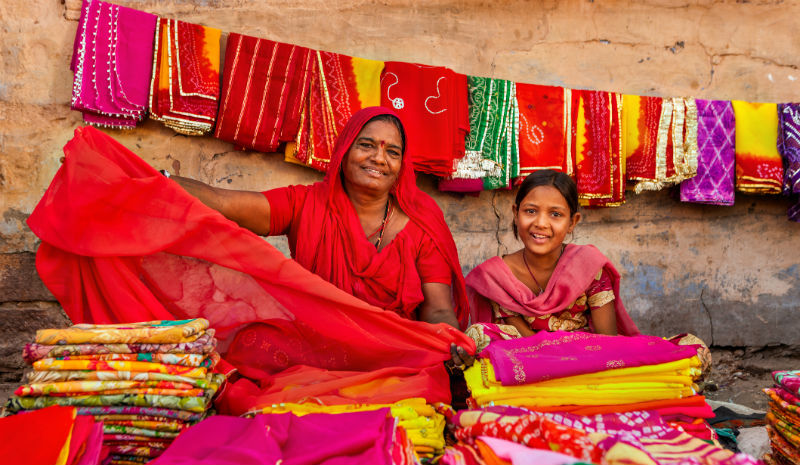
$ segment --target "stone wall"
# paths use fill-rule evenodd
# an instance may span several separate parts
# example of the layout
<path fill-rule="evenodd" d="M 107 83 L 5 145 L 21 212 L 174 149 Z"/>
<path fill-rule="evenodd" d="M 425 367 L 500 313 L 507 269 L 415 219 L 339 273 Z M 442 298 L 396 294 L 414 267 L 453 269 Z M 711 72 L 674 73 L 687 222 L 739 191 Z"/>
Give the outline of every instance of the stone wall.
<path fill-rule="evenodd" d="M 780 1 L 506 1 L 428 0 L 424 1 L 260 0 L 118 0 L 131 7 L 256 36 L 375 59 L 398 60 L 448 66 L 463 73 L 511 79 L 524 82 L 606 90 L 637 94 L 781 102 L 798 100 L 800 39 L 795 30 L 800 4 Z M 586 211 L 574 241 L 595 244 L 617 264 L 624 278 L 622 296 L 643 331 L 664 335 L 688 330 L 717 345 L 753 346 L 800 343 L 795 321 L 800 315 L 795 303 L 800 299 L 796 253 L 800 248 L 799 226 L 785 220 L 786 198 L 738 196 L 734 208 L 680 204 L 669 191 L 630 196 L 622 208 Z M 77 0 L 5 0 L 0 3 L 0 333 L 0 375 L 19 369 L 18 345 L 38 327 L 68 324 L 64 314 L 35 276 L 32 260 L 38 241 L 24 223 L 58 168 L 61 148 L 80 123 L 80 114 L 69 110 L 72 75 L 68 68 L 79 7 Z M 109 132 L 153 165 L 224 187 L 262 190 L 289 183 L 311 183 L 321 178 L 316 172 L 284 163 L 279 155 L 234 151 L 231 145 L 208 137 L 192 138 L 176 134 L 151 121 L 131 132 Z M 440 203 L 458 244 L 465 273 L 485 258 L 518 248 L 509 231 L 511 192 L 486 192 L 475 198 L 435 192 L 433 179 L 422 176 L 419 184 Z"/>

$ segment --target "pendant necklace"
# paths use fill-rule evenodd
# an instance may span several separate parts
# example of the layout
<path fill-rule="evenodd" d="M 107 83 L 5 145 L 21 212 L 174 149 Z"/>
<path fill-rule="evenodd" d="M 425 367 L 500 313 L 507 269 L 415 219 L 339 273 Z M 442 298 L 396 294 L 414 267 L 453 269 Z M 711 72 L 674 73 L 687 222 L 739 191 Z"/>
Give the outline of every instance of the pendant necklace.
<path fill-rule="evenodd" d="M 381 224 L 378 230 L 368 236 L 367 239 L 371 241 L 372 237 L 374 237 L 377 233 L 378 238 L 375 244 L 376 250 L 380 248 L 386 225 L 391 218 L 393 211 L 391 197 L 389 197 L 386 206 Z"/>
<path fill-rule="evenodd" d="M 530 275 L 534 282 L 538 287 L 540 292 L 536 293 L 536 297 L 540 295 L 545 291 L 543 287 L 538 281 L 534 275 L 527 261 L 526 257 L 525 250 L 523 250 L 523 260 L 526 267 Z M 557 259 L 555 264 L 557 264 L 565 248 L 564 244 L 562 244 L 561 250 Z"/>

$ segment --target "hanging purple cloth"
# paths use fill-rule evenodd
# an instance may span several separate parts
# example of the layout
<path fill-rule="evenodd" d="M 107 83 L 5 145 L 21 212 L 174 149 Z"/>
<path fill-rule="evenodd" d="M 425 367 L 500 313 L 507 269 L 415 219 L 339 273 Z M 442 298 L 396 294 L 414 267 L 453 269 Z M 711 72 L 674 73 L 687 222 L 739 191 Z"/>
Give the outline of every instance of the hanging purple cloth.
<path fill-rule="evenodd" d="M 680 189 L 681 195 L 681 201 L 729 206 L 734 204 L 735 164 L 735 118 L 731 102 L 727 101 L 696 99 L 698 118 L 698 164 L 697 175 L 681 183 Z"/>
<path fill-rule="evenodd" d="M 146 116 L 150 80 L 153 64 L 153 47 L 157 15 L 151 14 L 97 0 L 84 0 L 73 49 L 71 68 L 74 74 L 71 108 L 84 112 L 84 122 L 98 126 L 121 128 L 132 128 Z"/>
<path fill-rule="evenodd" d="M 800 193 L 800 104 L 796 103 L 778 104 L 779 130 L 778 148 L 782 156 L 785 171 L 783 189 L 784 195 L 795 195 Z M 788 211 L 789 220 L 800 222 L 800 199 L 798 202 L 791 206 Z"/>

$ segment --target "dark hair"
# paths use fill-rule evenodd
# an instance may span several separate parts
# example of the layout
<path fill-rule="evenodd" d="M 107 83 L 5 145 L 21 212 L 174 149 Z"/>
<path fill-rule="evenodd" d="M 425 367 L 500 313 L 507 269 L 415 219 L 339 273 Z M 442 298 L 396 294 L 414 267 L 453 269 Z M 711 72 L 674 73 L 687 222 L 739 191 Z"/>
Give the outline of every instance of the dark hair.
<path fill-rule="evenodd" d="M 392 114 L 380 114 L 370 118 L 364 126 L 372 122 L 377 121 L 382 121 L 387 122 L 394 125 L 398 130 L 400 134 L 402 144 L 401 151 L 403 155 L 406 147 L 406 135 L 402 123 L 398 117 Z"/>
<path fill-rule="evenodd" d="M 562 172 L 548 169 L 537 171 L 527 176 L 521 184 L 515 198 L 515 205 L 518 210 L 522 201 L 534 188 L 541 186 L 553 186 L 560 192 L 567 202 L 570 212 L 570 217 L 573 217 L 578 211 L 579 204 L 578 197 L 578 192 L 576 184 L 570 176 Z M 512 227 L 515 237 L 519 238 L 516 223 L 512 221 Z"/>

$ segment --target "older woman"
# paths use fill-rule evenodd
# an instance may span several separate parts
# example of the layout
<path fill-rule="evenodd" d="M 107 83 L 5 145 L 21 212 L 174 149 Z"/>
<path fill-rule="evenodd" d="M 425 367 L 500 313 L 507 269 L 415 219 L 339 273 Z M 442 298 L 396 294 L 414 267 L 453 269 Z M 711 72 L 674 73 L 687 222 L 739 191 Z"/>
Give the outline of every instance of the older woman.
<path fill-rule="evenodd" d="M 327 173 L 323 181 L 309 186 L 290 186 L 261 193 L 220 189 L 186 178 L 172 176 L 184 189 L 241 226 L 261 235 L 287 235 L 292 255 L 301 265 L 362 300 L 406 317 L 432 323 L 445 323 L 462 328 L 468 313 L 464 283 L 454 242 L 440 210 L 434 201 L 416 186 L 412 165 L 405 155 L 406 136 L 399 118 L 389 108 L 373 107 L 361 110 L 352 117 L 339 135 Z M 462 348 L 451 347 L 455 364 L 472 360 Z"/>

